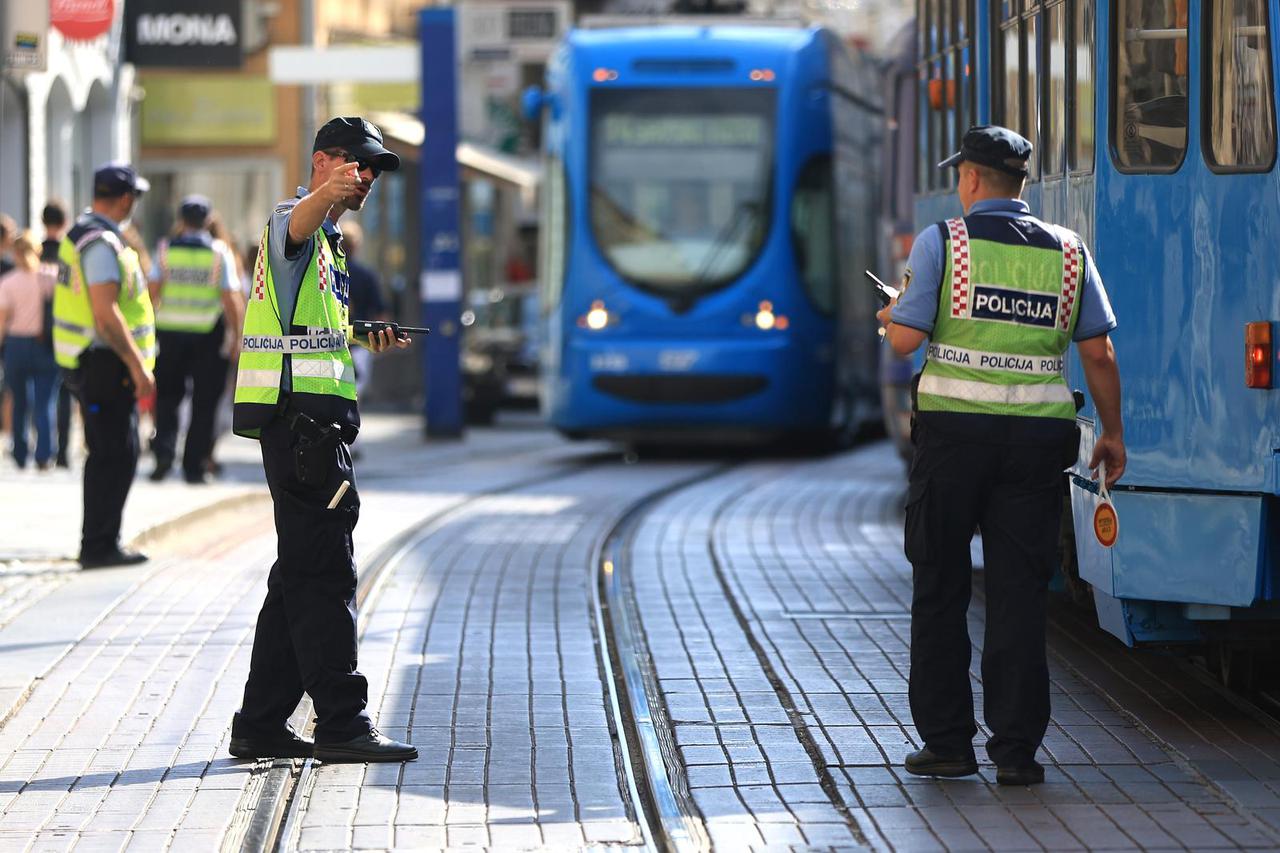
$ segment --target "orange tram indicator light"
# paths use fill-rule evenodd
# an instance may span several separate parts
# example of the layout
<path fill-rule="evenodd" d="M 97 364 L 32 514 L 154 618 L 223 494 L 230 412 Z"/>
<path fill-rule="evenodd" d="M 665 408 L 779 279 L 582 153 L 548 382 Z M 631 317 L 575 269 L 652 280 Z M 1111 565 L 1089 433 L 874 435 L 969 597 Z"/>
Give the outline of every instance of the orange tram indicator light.
<path fill-rule="evenodd" d="M 1245 370 L 1246 387 L 1268 389 L 1272 387 L 1272 346 L 1270 322 L 1262 321 L 1247 323 L 1245 329 L 1246 361 Z"/>
<path fill-rule="evenodd" d="M 749 74 L 749 79 L 756 82 L 771 82 L 775 80 L 776 76 L 774 71 L 770 69 L 752 69 Z"/>
<path fill-rule="evenodd" d="M 606 82 L 613 81 L 618 79 L 618 73 L 616 70 L 601 67 L 594 69 L 592 77 L 595 82 Z"/>

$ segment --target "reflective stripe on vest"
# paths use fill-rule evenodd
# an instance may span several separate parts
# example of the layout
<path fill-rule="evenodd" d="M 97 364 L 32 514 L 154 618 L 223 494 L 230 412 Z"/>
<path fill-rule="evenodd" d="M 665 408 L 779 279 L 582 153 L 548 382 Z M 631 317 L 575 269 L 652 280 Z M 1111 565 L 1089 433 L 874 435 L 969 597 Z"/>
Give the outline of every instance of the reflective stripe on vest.
<path fill-rule="evenodd" d="M 945 281 L 939 297 L 939 312 L 918 390 L 919 410 L 1065 418 L 1075 418 L 1073 399 L 1064 377 L 1065 355 L 1077 316 L 1077 300 L 1083 265 L 1083 249 L 1075 235 L 1050 225 L 1018 236 L 1022 243 L 1007 238 L 999 226 L 979 215 L 967 222 L 964 218 L 948 220 L 944 225 L 948 240 Z"/>
<path fill-rule="evenodd" d="M 932 376 L 926 373 L 921 377 L 917 393 L 946 397 L 959 398 L 980 402 L 1016 406 L 1031 404 L 1065 404 L 1074 406 L 1071 392 L 1064 383 L 1049 383 L 1018 385 L 998 385 L 986 382 Z"/>
<path fill-rule="evenodd" d="M 158 263 L 161 271 L 160 301 L 156 313 L 157 327 L 162 330 L 195 333 L 207 333 L 215 327 L 222 314 L 221 282 L 223 261 L 219 241 L 214 241 L 212 247 L 200 245 L 171 245 L 167 242 L 160 243 Z"/>

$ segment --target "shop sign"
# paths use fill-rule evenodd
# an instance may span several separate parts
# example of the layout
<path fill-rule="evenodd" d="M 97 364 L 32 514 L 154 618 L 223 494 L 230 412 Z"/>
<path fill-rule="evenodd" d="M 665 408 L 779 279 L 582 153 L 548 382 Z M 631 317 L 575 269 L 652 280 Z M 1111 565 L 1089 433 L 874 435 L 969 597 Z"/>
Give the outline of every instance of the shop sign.
<path fill-rule="evenodd" d="M 0 11 L 3 20 L 0 24 L 0 30 L 4 35 L 3 53 L 0 57 L 0 67 L 6 70 L 40 72 L 47 69 L 47 48 L 49 24 L 49 5 L 40 3 L 5 3 Z"/>
<path fill-rule="evenodd" d="M 141 67 L 169 66 L 192 67 L 241 67 L 243 54 L 241 44 L 242 29 L 240 0 L 184 0 L 180 3 L 175 0 L 130 0 L 126 5 L 126 50 L 129 61 Z"/>
<path fill-rule="evenodd" d="M 95 39 L 109 32 L 114 21 L 115 7 L 114 0 L 49 0 L 49 21 L 52 27 L 60 32 L 69 40 L 86 41 Z"/>

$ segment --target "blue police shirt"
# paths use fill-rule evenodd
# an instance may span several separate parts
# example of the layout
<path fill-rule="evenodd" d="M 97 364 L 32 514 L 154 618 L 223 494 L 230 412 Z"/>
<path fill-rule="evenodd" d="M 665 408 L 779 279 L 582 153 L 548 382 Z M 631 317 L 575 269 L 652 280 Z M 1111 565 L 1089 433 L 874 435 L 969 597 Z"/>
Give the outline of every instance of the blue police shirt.
<path fill-rule="evenodd" d="M 891 314 L 894 323 L 929 333 L 933 330 L 939 303 L 939 291 L 945 268 L 945 243 L 937 226 L 932 225 L 917 235 L 908 259 L 903 281 L 905 288 Z M 1087 247 L 1085 251 L 1085 274 L 1079 302 L 1078 318 L 1072 340 L 1081 341 L 1107 333 L 1118 326 L 1100 277 Z M 973 203 L 969 215 L 996 215 L 1014 218 L 1032 218 L 1026 203 L 1016 199 L 990 199 Z"/>

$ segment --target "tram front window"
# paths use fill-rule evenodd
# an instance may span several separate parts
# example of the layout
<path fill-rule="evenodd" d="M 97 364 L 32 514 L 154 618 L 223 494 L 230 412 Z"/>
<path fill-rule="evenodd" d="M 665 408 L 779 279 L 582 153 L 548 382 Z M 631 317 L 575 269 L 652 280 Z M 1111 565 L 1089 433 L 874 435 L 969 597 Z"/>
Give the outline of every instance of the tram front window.
<path fill-rule="evenodd" d="M 691 293 L 725 284 L 746 270 L 761 249 L 767 233 L 775 103 L 774 91 L 766 89 L 622 89 L 593 91 L 591 100 L 590 217 L 595 240 L 610 263 L 625 279 L 644 287 L 670 293 Z"/>

